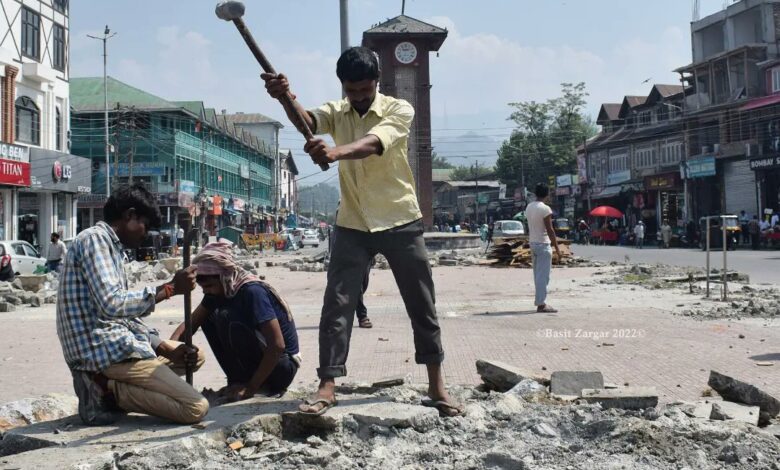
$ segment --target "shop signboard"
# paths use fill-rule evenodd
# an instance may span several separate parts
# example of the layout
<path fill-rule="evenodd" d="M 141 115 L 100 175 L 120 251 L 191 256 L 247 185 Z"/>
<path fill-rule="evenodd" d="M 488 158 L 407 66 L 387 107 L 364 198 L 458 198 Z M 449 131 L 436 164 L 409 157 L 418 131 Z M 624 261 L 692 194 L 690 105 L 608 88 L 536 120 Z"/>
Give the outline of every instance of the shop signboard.
<path fill-rule="evenodd" d="M 671 173 L 667 174 L 650 176 L 645 178 L 645 188 L 648 190 L 664 190 L 673 189 L 677 187 L 679 183 L 679 173 Z"/>
<path fill-rule="evenodd" d="M 695 159 L 692 159 L 682 163 L 681 166 L 688 179 L 700 178 L 714 176 L 716 175 L 716 165 L 714 156 L 708 156 Z"/>
<path fill-rule="evenodd" d="M 29 163 L 13 160 L 0 159 L 0 184 L 15 186 L 29 187 L 31 184 L 31 168 Z"/>
<path fill-rule="evenodd" d="M 556 196 L 569 196 L 570 194 L 570 187 L 558 187 L 555 192 Z"/>
<path fill-rule="evenodd" d="M 608 174 L 607 181 L 608 186 L 614 185 L 622 183 L 631 179 L 631 174 L 630 170 L 625 170 L 623 171 L 615 172 Z"/>
<path fill-rule="evenodd" d="M 133 162 L 132 167 L 132 172 L 134 176 L 165 176 L 167 167 L 166 164 L 162 162 Z M 112 166 L 112 172 L 114 176 L 127 177 L 130 175 L 130 171 L 131 165 L 128 163 L 119 163 Z"/>
<path fill-rule="evenodd" d="M 584 184 L 588 182 L 587 179 L 587 164 L 586 157 L 583 153 L 577 156 L 577 174 L 580 184 Z"/>
<path fill-rule="evenodd" d="M 556 181 L 556 186 L 559 188 L 572 186 L 572 174 L 568 174 L 566 175 L 557 176 Z"/>
<path fill-rule="evenodd" d="M 0 142 L 0 159 L 28 163 L 30 162 L 30 152 L 28 147 Z"/>
<path fill-rule="evenodd" d="M 242 213 L 245 209 L 245 202 L 243 199 L 239 198 L 234 198 L 233 201 L 233 209 L 237 211 L 242 211 Z"/>
<path fill-rule="evenodd" d="M 780 156 L 770 156 L 766 157 L 751 159 L 749 163 L 750 169 L 754 171 L 764 170 L 779 169 L 780 167 Z"/>

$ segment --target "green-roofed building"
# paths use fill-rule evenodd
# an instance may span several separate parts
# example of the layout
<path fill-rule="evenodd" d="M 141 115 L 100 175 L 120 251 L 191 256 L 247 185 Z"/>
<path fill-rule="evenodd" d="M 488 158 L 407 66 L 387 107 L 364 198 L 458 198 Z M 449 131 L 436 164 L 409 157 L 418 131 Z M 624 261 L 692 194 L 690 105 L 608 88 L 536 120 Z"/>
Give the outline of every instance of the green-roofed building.
<path fill-rule="evenodd" d="M 275 147 L 235 125 L 222 114 L 218 114 L 201 101 L 170 101 L 109 77 L 108 82 L 109 132 L 112 147 L 109 170 L 112 185 L 132 181 L 141 181 L 157 194 L 167 228 L 189 219 L 199 208 L 193 208 L 198 194 L 202 192 L 208 197 L 207 227 L 213 234 L 220 226 L 239 225 L 251 231 L 265 231 L 271 226 L 275 209 Z M 105 199 L 106 177 L 103 77 L 97 78 L 72 78 L 70 84 L 72 147 L 73 154 L 92 159 L 93 177 L 93 195 L 81 198 L 79 204 L 79 223 L 83 229 L 103 217 L 101 209 Z M 224 202 L 221 217 L 213 206 L 214 196 L 219 196 Z"/>

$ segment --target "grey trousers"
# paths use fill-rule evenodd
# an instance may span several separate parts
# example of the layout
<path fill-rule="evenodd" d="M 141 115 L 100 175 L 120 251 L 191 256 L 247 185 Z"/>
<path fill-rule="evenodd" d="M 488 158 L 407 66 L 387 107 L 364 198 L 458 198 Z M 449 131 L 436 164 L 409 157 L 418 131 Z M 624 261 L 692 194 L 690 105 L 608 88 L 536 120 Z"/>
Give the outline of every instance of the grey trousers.
<path fill-rule="evenodd" d="M 530 247 L 532 252 L 532 264 L 535 287 L 535 305 L 538 306 L 546 305 L 547 292 L 552 266 L 552 249 L 550 244 L 546 243 L 530 243 Z"/>
<path fill-rule="evenodd" d="M 444 355 L 441 343 L 441 332 L 436 315 L 434 287 L 431 271 L 423 238 L 423 226 L 420 220 L 386 231 L 372 233 L 337 227 L 332 249 L 319 331 L 320 366 L 317 371 L 320 379 L 333 378 L 347 375 L 346 364 L 357 303 L 362 291 L 366 270 L 371 258 L 378 253 L 385 256 L 391 268 L 412 325 L 415 348 L 415 361 L 419 364 L 438 364 L 443 361 Z"/>

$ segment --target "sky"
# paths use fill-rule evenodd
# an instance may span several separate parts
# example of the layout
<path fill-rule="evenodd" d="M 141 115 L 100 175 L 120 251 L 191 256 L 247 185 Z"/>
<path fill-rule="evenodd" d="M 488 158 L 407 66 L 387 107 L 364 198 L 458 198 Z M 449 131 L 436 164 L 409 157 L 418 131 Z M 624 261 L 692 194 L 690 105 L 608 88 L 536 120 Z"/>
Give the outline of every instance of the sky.
<path fill-rule="evenodd" d="M 457 165 L 493 165 L 496 150 L 512 131 L 509 102 L 544 101 L 557 96 L 562 82 L 585 82 L 589 93 L 586 112 L 595 117 L 602 102 L 621 102 L 624 95 L 647 95 L 653 83 L 679 84 L 679 76 L 671 71 L 691 62 L 690 27 L 693 0 L 406 0 L 406 15 L 446 28 L 449 34 L 438 54 L 431 55 L 431 108 L 434 151 Z M 213 0 L 74 0 L 70 8 L 71 77 L 102 76 L 102 44 L 86 35 L 102 35 L 105 24 L 118 35 L 109 40 L 108 75 L 168 100 L 201 100 L 209 107 L 230 112 L 257 112 L 273 117 L 285 125 L 280 134 L 281 147 L 292 148 L 300 173 L 300 185 L 335 180 L 335 171 L 321 172 L 302 150 L 303 141 L 286 118 L 279 104 L 266 95 L 259 76 L 261 70 L 232 24 L 216 19 Z M 303 105 L 309 108 L 340 97 L 340 85 L 335 75 L 335 64 L 340 51 L 339 0 L 247 0 L 245 20 L 275 68 L 289 76 L 293 91 Z M 350 43 L 359 46 L 363 31 L 401 13 L 401 0 L 349 0 Z M 725 0 L 701 0 L 702 17 L 721 9 Z"/>

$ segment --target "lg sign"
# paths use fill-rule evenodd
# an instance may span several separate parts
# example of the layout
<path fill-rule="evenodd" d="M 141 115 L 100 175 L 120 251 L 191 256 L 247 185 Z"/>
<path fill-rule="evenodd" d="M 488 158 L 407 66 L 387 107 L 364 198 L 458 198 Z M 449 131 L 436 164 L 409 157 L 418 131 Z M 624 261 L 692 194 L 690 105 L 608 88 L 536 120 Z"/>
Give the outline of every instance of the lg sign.
<path fill-rule="evenodd" d="M 70 180 L 72 173 L 72 169 L 70 165 L 62 165 L 59 161 L 55 161 L 53 167 L 53 178 L 56 183 L 62 180 Z"/>

